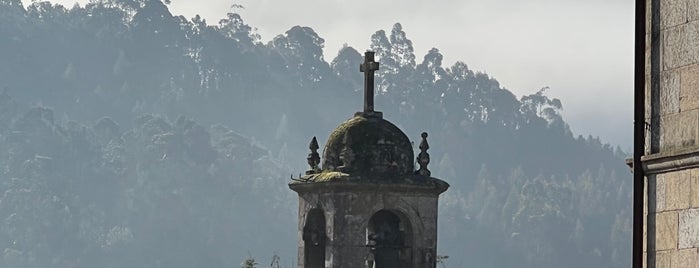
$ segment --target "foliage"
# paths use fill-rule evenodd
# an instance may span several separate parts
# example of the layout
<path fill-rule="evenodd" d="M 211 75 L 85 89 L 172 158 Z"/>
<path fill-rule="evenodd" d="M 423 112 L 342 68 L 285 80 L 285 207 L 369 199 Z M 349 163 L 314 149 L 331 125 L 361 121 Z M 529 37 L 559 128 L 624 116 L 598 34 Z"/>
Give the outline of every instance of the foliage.
<path fill-rule="evenodd" d="M 361 54 L 348 45 L 341 49 L 329 64 L 323 55 L 324 41 L 311 27 L 295 26 L 264 45 L 252 26 L 233 10 L 213 26 L 198 16 L 191 19 L 171 14 L 166 3 L 155 0 L 95 0 L 82 7 L 67 8 L 47 2 L 34 2 L 26 8 L 17 0 L 0 0 L 0 149 L 0 267 L 237 267 L 248 249 L 257 255 L 279 250 L 276 261 L 296 259 L 296 195 L 285 187 L 290 173 L 304 170 L 309 137 L 329 134 L 333 128 L 361 107 Z M 491 76 L 470 69 L 463 61 L 444 67 L 442 54 L 434 47 L 419 62 L 410 39 L 400 24 L 395 24 L 389 33 L 381 29 L 371 36 L 371 46 L 382 66 L 377 75 L 376 107 L 415 140 L 422 131 L 430 132 L 432 173 L 453 185 L 440 202 L 440 252 L 450 256 L 450 267 L 615 267 L 629 266 L 631 185 L 622 152 L 593 137 L 573 136 L 561 114 L 562 102 L 545 94 L 547 87 L 519 99 Z"/>
<path fill-rule="evenodd" d="M 257 267 L 257 263 L 254 258 L 250 257 L 247 257 L 241 264 L 241 268 L 253 268 Z"/>

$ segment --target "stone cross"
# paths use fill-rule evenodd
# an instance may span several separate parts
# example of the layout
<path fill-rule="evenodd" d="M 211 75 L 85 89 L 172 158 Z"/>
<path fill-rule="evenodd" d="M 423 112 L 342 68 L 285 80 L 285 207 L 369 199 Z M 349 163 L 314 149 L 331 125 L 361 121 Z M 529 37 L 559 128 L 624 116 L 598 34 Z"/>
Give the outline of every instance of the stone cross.
<path fill-rule="evenodd" d="M 365 54 L 365 59 L 364 63 L 360 65 L 360 72 L 364 72 L 364 113 L 374 113 L 374 72 L 379 70 L 379 62 L 374 62 L 374 55 L 375 53 L 371 51 L 367 51 Z"/>

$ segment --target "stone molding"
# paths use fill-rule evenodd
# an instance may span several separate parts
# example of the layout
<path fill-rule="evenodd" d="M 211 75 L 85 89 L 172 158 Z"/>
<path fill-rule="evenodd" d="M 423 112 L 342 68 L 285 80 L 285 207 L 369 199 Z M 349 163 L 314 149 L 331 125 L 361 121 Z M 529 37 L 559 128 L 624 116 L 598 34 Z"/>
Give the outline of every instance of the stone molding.
<path fill-rule="evenodd" d="M 650 175 L 676 171 L 693 168 L 699 168 L 699 147 L 693 147 L 684 149 L 648 155 L 641 158 L 643 168 L 645 175 Z"/>
<path fill-rule="evenodd" d="M 368 182 L 362 181 L 354 182 L 350 181 L 336 182 L 308 183 L 290 183 L 289 188 L 299 193 L 308 192 L 318 192 L 322 193 L 339 192 L 367 192 L 404 193 L 410 193 L 414 195 L 422 194 L 428 196 L 437 196 L 447 190 L 450 184 L 435 178 L 430 178 L 432 183 L 424 185 L 419 184 L 399 183 Z"/>

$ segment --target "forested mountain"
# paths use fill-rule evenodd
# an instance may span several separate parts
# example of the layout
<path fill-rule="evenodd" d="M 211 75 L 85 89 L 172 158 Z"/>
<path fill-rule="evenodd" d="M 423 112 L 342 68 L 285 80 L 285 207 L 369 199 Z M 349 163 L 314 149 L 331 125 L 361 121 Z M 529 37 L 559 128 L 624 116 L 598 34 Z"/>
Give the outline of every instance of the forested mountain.
<path fill-rule="evenodd" d="M 156 0 L 94 0 L 85 6 L 66 7 L 38 1 L 26 7 L 18 0 L 0 0 L 0 267 L 237 267 L 250 254 L 265 267 L 276 253 L 283 267 L 292 267 L 296 253 L 296 195 L 286 187 L 290 176 L 304 170 L 309 139 L 316 135 L 322 143 L 333 128 L 361 108 L 362 75 L 357 69 L 363 57 L 356 49 L 345 45 L 331 61 L 323 55 L 324 40 L 310 27 L 295 26 L 265 43 L 234 9 L 217 23 L 170 14 L 166 3 Z M 630 265 L 631 175 L 623 163 L 624 153 L 591 137 L 573 136 L 561 114 L 562 101 L 546 96 L 545 87 L 519 99 L 486 73 L 473 71 L 463 62 L 443 67 L 441 53 L 435 48 L 418 58 L 405 31 L 398 22 L 389 31 L 379 30 L 367 40 L 382 66 L 377 75 L 376 108 L 415 140 L 423 130 L 430 133 L 431 172 L 453 185 L 441 198 L 439 252 L 449 257 L 446 267 L 621 267 Z"/>

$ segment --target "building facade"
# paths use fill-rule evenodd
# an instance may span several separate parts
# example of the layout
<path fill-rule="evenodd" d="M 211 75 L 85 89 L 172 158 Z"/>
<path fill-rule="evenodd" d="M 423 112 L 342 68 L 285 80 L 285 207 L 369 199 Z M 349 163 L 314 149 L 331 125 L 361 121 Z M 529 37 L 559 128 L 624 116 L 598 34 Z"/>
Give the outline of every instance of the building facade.
<path fill-rule="evenodd" d="M 646 0 L 645 35 L 645 120 L 645 150 L 641 159 L 645 181 L 645 192 L 643 218 L 643 267 L 699 268 L 699 64 L 699 0 Z"/>

